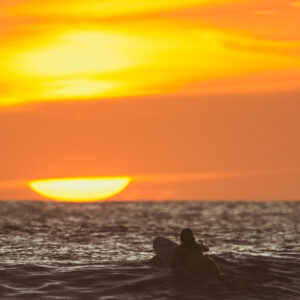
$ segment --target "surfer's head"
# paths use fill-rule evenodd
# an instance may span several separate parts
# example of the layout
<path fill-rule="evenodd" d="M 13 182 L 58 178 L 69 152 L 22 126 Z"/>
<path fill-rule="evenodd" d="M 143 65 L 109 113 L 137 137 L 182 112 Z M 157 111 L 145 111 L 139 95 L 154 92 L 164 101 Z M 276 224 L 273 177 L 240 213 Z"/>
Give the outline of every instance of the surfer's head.
<path fill-rule="evenodd" d="M 190 228 L 186 228 L 182 230 L 180 236 L 181 245 L 186 246 L 192 246 L 196 244 L 195 238 L 193 233 L 191 229 Z"/>

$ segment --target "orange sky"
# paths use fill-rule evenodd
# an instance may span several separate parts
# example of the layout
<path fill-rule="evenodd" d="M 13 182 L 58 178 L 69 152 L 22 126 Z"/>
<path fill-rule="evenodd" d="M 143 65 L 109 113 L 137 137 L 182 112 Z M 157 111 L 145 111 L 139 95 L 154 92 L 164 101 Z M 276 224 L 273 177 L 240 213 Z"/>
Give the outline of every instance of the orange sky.
<path fill-rule="evenodd" d="M 122 200 L 135 199 L 224 199 L 275 200 L 300 199 L 300 145 L 298 136 L 300 129 L 300 2 L 284 0 L 155 0 L 149 1 L 125 0 L 85 0 L 27 0 L 0 1 L 0 38 L 1 42 L 0 79 L 0 199 L 42 199 L 25 185 L 29 179 L 88 176 L 133 176 L 133 182 L 121 193 L 113 198 Z"/>

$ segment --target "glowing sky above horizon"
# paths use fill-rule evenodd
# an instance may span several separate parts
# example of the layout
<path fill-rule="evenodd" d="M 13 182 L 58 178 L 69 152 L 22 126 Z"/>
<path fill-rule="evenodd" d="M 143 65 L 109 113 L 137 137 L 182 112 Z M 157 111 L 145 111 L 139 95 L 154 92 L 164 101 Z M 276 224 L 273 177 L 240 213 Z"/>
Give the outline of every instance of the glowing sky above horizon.
<path fill-rule="evenodd" d="M 261 200 L 300 199 L 300 169 L 298 133 L 300 129 L 300 2 L 285 0 L 159 0 L 146 1 L 130 0 L 63 0 L 0 0 L 0 95 L 0 199 L 25 199 L 38 198 L 23 184 L 28 181 L 43 178 L 126 175 L 144 179 L 134 181 L 119 195 L 119 199 L 248 199 Z"/>

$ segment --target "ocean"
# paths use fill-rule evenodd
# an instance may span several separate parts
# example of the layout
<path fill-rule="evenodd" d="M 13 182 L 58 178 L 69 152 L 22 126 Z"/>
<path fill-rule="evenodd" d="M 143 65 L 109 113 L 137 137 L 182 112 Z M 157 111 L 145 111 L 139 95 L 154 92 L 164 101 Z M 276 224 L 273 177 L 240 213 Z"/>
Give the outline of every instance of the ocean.
<path fill-rule="evenodd" d="M 97 299 L 101 300 L 152 299 L 158 300 L 177 299 L 300 299 L 300 202 L 176 202 L 110 202 L 88 203 L 69 203 L 30 201 L 0 201 L 1 220 L 0 225 L 0 299 Z M 211 248 L 209 253 L 215 260 L 231 283 L 228 287 L 216 282 L 202 282 L 196 278 L 179 278 L 173 275 L 170 269 L 149 264 L 149 260 L 154 256 L 152 242 L 156 236 L 162 236 L 178 242 L 180 231 L 186 227 L 193 229 L 196 237 L 203 240 Z"/>

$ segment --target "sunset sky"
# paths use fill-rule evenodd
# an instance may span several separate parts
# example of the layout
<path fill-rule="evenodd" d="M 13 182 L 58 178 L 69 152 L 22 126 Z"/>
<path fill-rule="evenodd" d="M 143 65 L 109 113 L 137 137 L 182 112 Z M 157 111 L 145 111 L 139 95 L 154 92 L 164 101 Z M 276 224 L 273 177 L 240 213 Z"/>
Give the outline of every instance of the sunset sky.
<path fill-rule="evenodd" d="M 96 0 L 0 0 L 0 94 L 0 199 L 46 199 L 29 188 L 28 181 L 43 179 L 82 177 L 130 176 L 131 181 L 127 188 L 111 199 L 128 200 L 300 200 L 300 1 L 278 0 Z"/>

